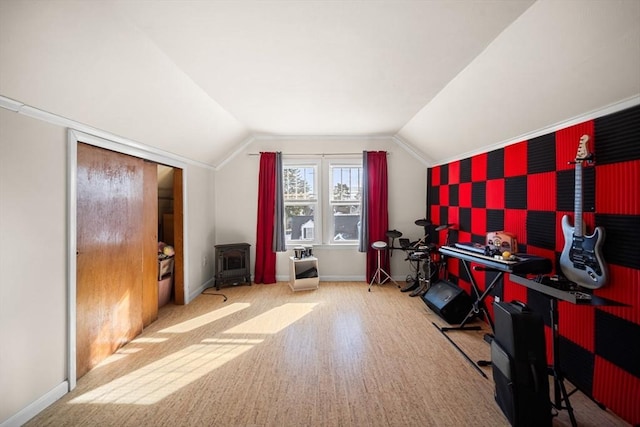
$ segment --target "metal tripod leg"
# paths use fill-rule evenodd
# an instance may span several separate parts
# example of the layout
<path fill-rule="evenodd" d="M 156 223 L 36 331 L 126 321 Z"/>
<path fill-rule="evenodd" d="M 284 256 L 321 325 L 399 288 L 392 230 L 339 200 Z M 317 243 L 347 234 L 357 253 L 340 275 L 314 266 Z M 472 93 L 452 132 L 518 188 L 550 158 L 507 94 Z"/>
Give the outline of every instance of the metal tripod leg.
<path fill-rule="evenodd" d="M 378 267 L 369 284 L 368 291 L 371 292 L 371 288 L 377 277 L 377 284 L 380 285 L 383 283 L 381 276 L 384 274 L 385 280 L 389 280 L 396 284 L 399 289 L 400 285 L 382 268 L 381 263 L 381 254 L 378 250 L 377 261 Z"/>
<path fill-rule="evenodd" d="M 371 290 L 372 285 L 376 282 L 376 277 L 377 279 L 377 284 L 379 285 L 383 284 L 384 281 L 389 280 L 396 284 L 399 288 L 400 286 L 382 267 L 378 267 L 369 285 L 368 291 L 370 292 Z M 381 279 L 384 278 L 384 280 Z M 381 276 L 384 275 L 383 277 Z"/>
<path fill-rule="evenodd" d="M 564 381 L 564 377 L 560 371 L 559 364 L 559 339 L 557 303 L 557 298 L 550 298 L 550 311 L 552 331 L 552 337 L 551 342 L 553 359 L 551 367 L 553 377 L 554 391 L 554 398 L 551 405 L 557 410 L 567 410 L 569 414 L 570 420 L 572 427 L 576 427 L 577 423 L 569 397 L 571 393 L 567 393 Z"/>

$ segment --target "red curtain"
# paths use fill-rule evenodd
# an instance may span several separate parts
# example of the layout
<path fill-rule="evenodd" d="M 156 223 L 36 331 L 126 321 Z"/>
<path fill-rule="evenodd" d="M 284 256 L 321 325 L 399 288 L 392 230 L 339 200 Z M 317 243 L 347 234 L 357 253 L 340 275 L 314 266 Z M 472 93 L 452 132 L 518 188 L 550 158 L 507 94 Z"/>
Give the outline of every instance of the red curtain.
<path fill-rule="evenodd" d="M 254 282 L 267 284 L 276 283 L 276 254 L 273 249 L 273 239 L 275 216 L 276 176 L 276 153 L 261 153 L 260 162 L 258 200 L 257 225 L 256 248 L 256 255 L 254 277 Z"/>
<path fill-rule="evenodd" d="M 367 251 L 367 265 L 366 270 L 368 283 L 372 280 L 377 268 L 377 251 L 370 248 L 371 244 L 377 241 L 387 241 L 386 232 L 388 229 L 388 197 L 387 174 L 387 153 L 383 151 L 376 152 L 367 152 L 368 203 L 369 203 L 368 215 L 369 237 L 369 247 Z M 389 267 L 389 250 L 382 252 L 381 265 L 385 271 L 391 274 Z"/>

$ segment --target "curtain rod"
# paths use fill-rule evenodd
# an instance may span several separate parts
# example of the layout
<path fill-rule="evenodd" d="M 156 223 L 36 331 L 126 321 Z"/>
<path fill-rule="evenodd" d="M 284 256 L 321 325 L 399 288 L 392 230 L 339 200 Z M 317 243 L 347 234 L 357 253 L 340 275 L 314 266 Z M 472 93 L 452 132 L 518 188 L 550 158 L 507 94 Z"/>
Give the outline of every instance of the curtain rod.
<path fill-rule="evenodd" d="M 283 153 L 283 156 L 349 156 L 362 155 L 362 151 L 357 153 L 288 153 L 290 154 Z M 258 156 L 262 153 L 248 153 L 249 156 Z M 392 153 L 386 152 L 387 155 L 390 155 Z"/>

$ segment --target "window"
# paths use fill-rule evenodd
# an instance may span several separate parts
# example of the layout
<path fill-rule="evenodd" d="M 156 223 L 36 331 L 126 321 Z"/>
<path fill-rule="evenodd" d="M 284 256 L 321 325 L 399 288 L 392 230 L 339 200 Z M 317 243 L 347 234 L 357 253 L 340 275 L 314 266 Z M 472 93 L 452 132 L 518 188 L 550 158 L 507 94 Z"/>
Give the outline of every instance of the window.
<path fill-rule="evenodd" d="M 330 159 L 299 161 L 284 158 L 283 177 L 285 236 L 286 244 L 354 244 L 358 242 L 360 227 L 360 210 L 362 197 L 363 173 L 360 160 L 339 161 Z"/>
<path fill-rule="evenodd" d="M 317 191 L 318 185 L 317 179 L 318 171 L 317 165 L 296 165 L 292 164 L 283 166 L 283 185 L 284 207 L 285 235 L 285 243 L 292 243 L 299 242 L 314 243 L 318 221 L 316 217 L 318 210 L 318 195 Z"/>
<path fill-rule="evenodd" d="M 331 209 L 330 216 L 331 220 L 330 227 L 332 237 L 330 242 L 357 242 L 359 234 L 362 185 L 362 167 L 357 165 L 335 165 L 331 164 L 329 167 L 330 173 L 330 181 L 329 204 Z"/>

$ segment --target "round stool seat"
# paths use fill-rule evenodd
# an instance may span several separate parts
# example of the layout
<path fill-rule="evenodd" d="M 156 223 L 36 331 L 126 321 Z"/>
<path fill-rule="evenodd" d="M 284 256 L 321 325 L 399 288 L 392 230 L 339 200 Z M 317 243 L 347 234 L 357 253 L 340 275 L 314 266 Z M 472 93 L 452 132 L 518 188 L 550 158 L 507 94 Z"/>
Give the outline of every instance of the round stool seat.
<path fill-rule="evenodd" d="M 383 250 L 387 248 L 387 243 L 383 241 L 377 241 L 371 244 L 372 248 L 376 250 Z"/>

